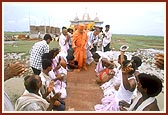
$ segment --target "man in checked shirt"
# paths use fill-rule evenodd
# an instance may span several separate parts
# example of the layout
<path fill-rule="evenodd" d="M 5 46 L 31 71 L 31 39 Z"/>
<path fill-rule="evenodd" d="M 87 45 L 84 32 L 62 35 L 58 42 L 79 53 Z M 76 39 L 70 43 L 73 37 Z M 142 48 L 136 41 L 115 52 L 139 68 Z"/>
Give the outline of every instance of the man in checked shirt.
<path fill-rule="evenodd" d="M 42 65 L 42 56 L 44 53 L 48 53 L 49 51 L 49 44 L 52 40 L 52 38 L 50 34 L 45 34 L 44 38 L 43 39 L 43 40 L 38 42 L 33 45 L 30 51 L 30 66 L 32 69 L 34 73 L 34 74 L 39 75 L 41 73 Z"/>

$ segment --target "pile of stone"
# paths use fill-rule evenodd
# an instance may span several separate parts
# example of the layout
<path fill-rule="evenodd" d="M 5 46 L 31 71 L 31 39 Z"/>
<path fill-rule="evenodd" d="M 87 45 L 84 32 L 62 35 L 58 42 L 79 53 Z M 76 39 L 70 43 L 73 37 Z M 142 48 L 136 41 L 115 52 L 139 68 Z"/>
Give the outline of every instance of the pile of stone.
<path fill-rule="evenodd" d="M 133 55 L 139 56 L 142 60 L 143 63 L 142 64 L 140 68 L 139 66 L 139 70 L 142 72 L 153 74 L 157 76 L 162 80 L 164 79 L 164 70 L 162 70 L 156 67 L 154 63 L 155 62 L 154 57 L 157 53 L 161 53 L 164 54 L 164 51 L 162 50 L 146 49 L 140 49 L 142 50 L 138 50 L 136 53 L 135 51 Z"/>
<path fill-rule="evenodd" d="M 147 49 L 140 49 L 135 52 L 125 52 L 125 55 L 127 55 L 128 59 L 131 59 L 132 56 L 139 56 L 142 60 L 143 63 L 142 64 L 139 68 L 139 70 L 140 72 L 153 74 L 157 76 L 163 81 L 164 81 L 165 77 L 164 78 L 165 74 L 164 71 L 165 73 L 165 71 L 158 68 L 154 65 L 154 60 L 155 62 L 154 58 L 155 54 L 160 53 L 164 53 L 164 51 L 163 50 Z M 29 66 L 29 57 L 27 57 L 23 59 L 22 60 L 22 56 L 25 54 L 23 53 L 8 53 L 4 55 L 4 60 L 19 60 L 23 62 L 21 63 L 25 63 L 25 64 L 31 73 L 31 68 Z M 109 58 L 114 60 L 117 61 L 118 57 L 118 55 L 121 53 L 118 51 L 110 51 L 106 53 Z M 9 61 L 3 61 L 6 62 L 11 62 Z"/>
<path fill-rule="evenodd" d="M 164 54 L 164 51 L 163 50 L 147 49 L 140 49 L 135 52 L 125 52 L 125 54 L 128 58 L 130 60 L 132 56 L 137 56 L 141 58 L 142 60 L 142 65 L 138 68 L 141 73 L 146 73 L 155 75 L 162 80 L 163 84 L 164 87 L 164 82 L 166 77 L 164 76 L 166 75 L 164 70 L 162 70 L 156 67 L 154 63 L 155 62 L 154 58 L 155 54 L 160 53 Z M 107 56 L 114 59 L 112 60 L 116 60 L 114 61 L 118 60 L 118 55 L 120 55 L 120 52 L 118 51 L 111 51 L 107 53 L 109 55 Z"/>

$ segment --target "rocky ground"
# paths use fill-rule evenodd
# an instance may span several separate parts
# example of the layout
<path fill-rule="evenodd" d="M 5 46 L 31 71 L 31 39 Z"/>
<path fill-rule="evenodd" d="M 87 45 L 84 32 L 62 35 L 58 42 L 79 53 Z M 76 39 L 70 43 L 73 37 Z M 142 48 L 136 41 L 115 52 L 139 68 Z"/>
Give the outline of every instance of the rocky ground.
<path fill-rule="evenodd" d="M 69 111 L 94 111 L 94 105 L 100 103 L 103 93 L 99 86 L 95 83 L 95 75 L 94 71 L 95 65 L 93 64 L 90 66 L 88 66 L 88 71 L 84 71 L 84 70 L 80 72 L 79 73 L 75 71 L 71 72 L 68 72 L 67 81 L 68 82 L 67 87 L 67 97 L 65 101 L 66 103 L 66 110 Z M 32 73 L 32 71 L 29 65 L 28 57 L 24 57 L 26 58 L 24 59 L 21 58 L 23 54 L 18 54 L 12 53 L 14 54 L 5 54 L 4 57 L 4 65 L 5 65 L 12 60 L 20 60 L 28 69 L 28 71 L 20 78 L 13 78 L 5 82 L 3 86 L 5 90 L 9 95 L 13 103 L 14 103 L 17 98 L 22 94 L 24 90 L 23 81 L 23 77 L 28 74 Z M 156 66 L 152 63 L 154 62 L 154 58 L 153 58 L 156 53 L 164 53 L 164 51 L 149 49 L 145 49 L 147 50 L 139 50 L 136 52 L 125 52 L 128 57 L 129 60 L 133 55 L 140 56 L 143 62 L 140 68 L 139 67 L 140 72 L 151 73 L 157 75 L 163 82 L 164 87 L 165 85 L 165 76 L 164 70 L 161 70 L 155 67 Z M 163 88 L 163 92 L 157 97 L 158 99 L 158 103 L 161 110 L 165 110 L 165 103 L 164 105 L 165 99 L 165 88 Z M 108 52 L 108 56 L 114 60 L 115 61 L 117 60 L 119 53 L 118 51 Z"/>

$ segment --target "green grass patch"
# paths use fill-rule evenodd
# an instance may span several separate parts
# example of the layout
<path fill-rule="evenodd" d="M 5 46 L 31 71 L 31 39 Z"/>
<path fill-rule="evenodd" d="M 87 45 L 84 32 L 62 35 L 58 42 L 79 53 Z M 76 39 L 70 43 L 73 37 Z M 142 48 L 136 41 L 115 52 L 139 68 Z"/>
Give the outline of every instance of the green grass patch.
<path fill-rule="evenodd" d="M 164 37 L 156 36 L 141 36 L 125 35 L 118 35 L 114 34 L 112 37 L 111 47 L 114 48 L 116 49 L 114 50 L 119 50 L 120 46 L 125 44 L 129 46 L 128 52 L 129 51 L 136 51 L 138 49 L 146 49 L 150 48 L 164 50 Z M 25 53 L 26 56 L 29 55 L 29 52 L 34 43 L 38 41 L 39 40 L 20 40 L 18 41 L 17 41 L 13 44 L 5 44 L 4 47 L 4 53 Z M 57 41 L 53 41 L 49 43 L 50 49 L 55 48 L 60 48 L 60 47 Z"/>
<path fill-rule="evenodd" d="M 164 37 L 160 36 L 143 36 L 127 35 L 114 35 L 112 36 L 112 40 L 111 47 L 114 48 L 116 49 L 114 50 L 119 50 L 120 46 L 125 44 L 129 46 L 128 52 L 129 51 L 136 51 L 138 49 L 146 49 L 150 48 L 163 50 L 164 48 Z"/>
<path fill-rule="evenodd" d="M 29 39 L 29 41 L 23 40 L 24 41 L 19 40 L 21 41 L 16 41 L 12 44 L 5 44 L 4 47 L 4 53 L 25 53 L 25 55 L 29 55 L 30 50 L 34 44 L 34 43 L 38 42 L 38 40 L 34 40 L 30 41 Z M 50 49 L 54 48 L 58 47 L 56 48 L 60 48 L 60 47 L 57 41 L 51 41 L 49 45 Z"/>

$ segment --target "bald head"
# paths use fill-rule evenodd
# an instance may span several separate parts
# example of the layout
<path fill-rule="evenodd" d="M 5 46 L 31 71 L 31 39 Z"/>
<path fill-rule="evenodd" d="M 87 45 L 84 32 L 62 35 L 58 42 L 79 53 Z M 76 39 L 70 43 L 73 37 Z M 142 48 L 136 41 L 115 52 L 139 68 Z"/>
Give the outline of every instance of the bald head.
<path fill-rule="evenodd" d="M 81 33 L 83 33 L 85 26 L 84 24 L 79 24 L 78 27 L 78 31 Z"/>

